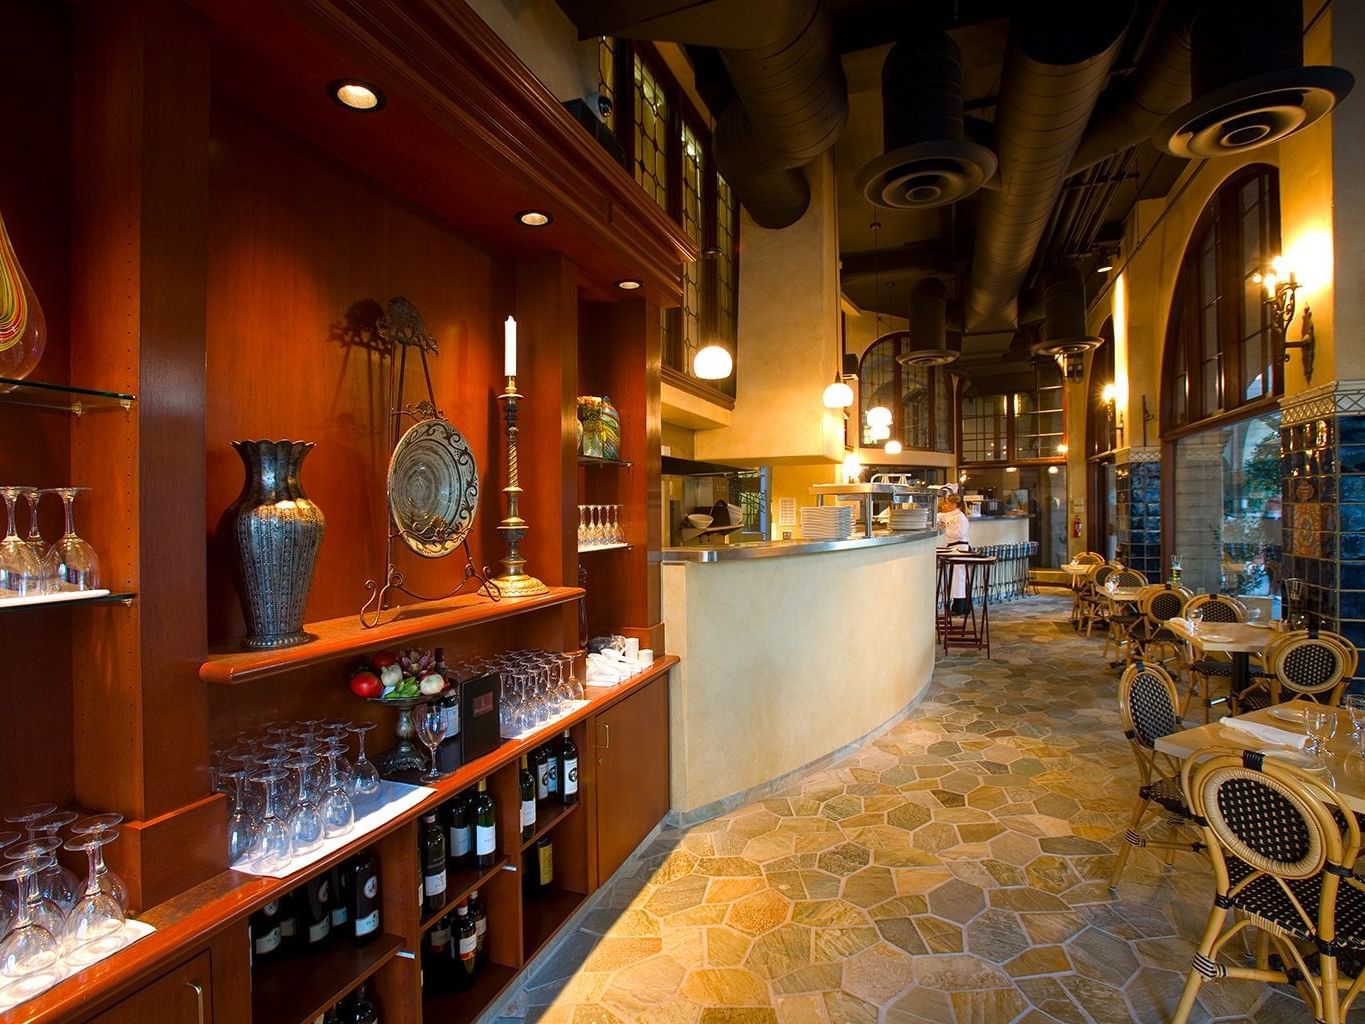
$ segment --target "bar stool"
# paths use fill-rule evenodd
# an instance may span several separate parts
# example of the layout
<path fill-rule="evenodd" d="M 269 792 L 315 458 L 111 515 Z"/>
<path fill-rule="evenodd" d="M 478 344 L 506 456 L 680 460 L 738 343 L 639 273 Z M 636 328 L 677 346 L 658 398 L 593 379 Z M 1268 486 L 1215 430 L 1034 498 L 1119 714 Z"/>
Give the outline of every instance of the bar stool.
<path fill-rule="evenodd" d="M 996 557 L 979 553 L 945 552 L 939 556 L 939 592 L 942 598 L 940 606 L 940 636 L 945 654 L 952 648 L 957 647 L 980 650 L 984 648 L 988 659 L 990 655 L 989 620 L 989 600 L 985 595 L 990 594 L 992 569 L 996 562 Z M 955 570 L 960 569 L 965 573 L 966 593 L 974 596 L 979 585 L 982 596 L 979 617 L 975 600 L 969 601 L 967 609 L 958 616 L 952 614 L 951 581 Z"/>

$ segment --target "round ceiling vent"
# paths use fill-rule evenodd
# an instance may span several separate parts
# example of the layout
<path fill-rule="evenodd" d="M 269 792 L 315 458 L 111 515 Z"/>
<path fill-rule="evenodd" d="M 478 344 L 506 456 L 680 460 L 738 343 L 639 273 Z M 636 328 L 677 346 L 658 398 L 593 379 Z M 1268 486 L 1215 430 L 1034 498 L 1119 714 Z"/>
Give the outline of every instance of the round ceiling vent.
<path fill-rule="evenodd" d="M 1349 72 L 1333 66 L 1316 66 L 1282 70 L 1227 85 L 1199 97 L 1161 121 L 1153 139 L 1164 151 L 1183 158 L 1206 158 L 1233 155 L 1280 141 L 1322 118 L 1352 89 L 1354 78 Z"/>
<path fill-rule="evenodd" d="M 869 201 L 879 206 L 896 209 L 927 209 L 958 201 L 976 192 L 996 172 L 996 155 L 984 147 L 968 141 L 942 139 L 911 144 L 881 155 L 860 169 L 855 179 L 856 186 Z"/>

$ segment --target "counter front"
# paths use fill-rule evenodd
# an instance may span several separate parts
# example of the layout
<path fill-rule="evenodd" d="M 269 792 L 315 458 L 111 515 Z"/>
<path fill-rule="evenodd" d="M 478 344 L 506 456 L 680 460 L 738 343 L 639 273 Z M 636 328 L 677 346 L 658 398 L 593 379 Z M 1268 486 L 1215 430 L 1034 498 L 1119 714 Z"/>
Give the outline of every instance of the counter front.
<path fill-rule="evenodd" d="M 781 542 L 664 550 L 661 598 L 670 651 L 682 657 L 671 678 L 671 782 L 673 815 L 683 823 L 700 820 L 780 786 L 786 776 L 843 750 L 894 722 L 921 694 L 931 677 L 935 652 L 934 599 L 936 530 L 832 542 Z"/>

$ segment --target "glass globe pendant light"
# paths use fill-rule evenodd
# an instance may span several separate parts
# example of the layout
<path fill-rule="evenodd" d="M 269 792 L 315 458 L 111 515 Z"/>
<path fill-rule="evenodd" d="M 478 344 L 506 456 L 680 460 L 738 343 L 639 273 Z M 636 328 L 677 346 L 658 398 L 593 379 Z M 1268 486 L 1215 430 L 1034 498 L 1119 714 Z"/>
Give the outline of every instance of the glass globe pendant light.
<path fill-rule="evenodd" d="M 722 380 L 728 378 L 733 371 L 733 358 L 727 349 L 718 343 L 712 342 L 699 350 L 694 356 L 692 366 L 693 374 L 700 380 Z"/>

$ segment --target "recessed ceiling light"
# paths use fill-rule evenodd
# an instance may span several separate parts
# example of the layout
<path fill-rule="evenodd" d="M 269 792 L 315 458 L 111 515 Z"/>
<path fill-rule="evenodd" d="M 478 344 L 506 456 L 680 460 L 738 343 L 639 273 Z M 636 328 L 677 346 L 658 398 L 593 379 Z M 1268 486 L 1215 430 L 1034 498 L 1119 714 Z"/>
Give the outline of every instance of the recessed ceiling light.
<path fill-rule="evenodd" d="M 365 112 L 377 111 L 385 105 L 386 99 L 384 95 L 377 87 L 358 80 L 338 80 L 329 84 L 328 91 L 335 102 L 349 109 Z"/>
<path fill-rule="evenodd" d="M 550 224 L 552 220 L 551 214 L 536 210 L 528 210 L 518 214 L 517 218 L 523 225 L 535 227 L 544 226 Z"/>
<path fill-rule="evenodd" d="M 1106 273 L 1113 270 L 1113 263 L 1107 260 L 1103 260 L 1096 268 L 1096 272 L 1101 273 Z"/>
<path fill-rule="evenodd" d="M 625 279 L 617 282 L 616 286 L 620 289 L 629 291 L 638 290 L 642 287 L 642 283 L 638 280 L 630 279 Z"/>

